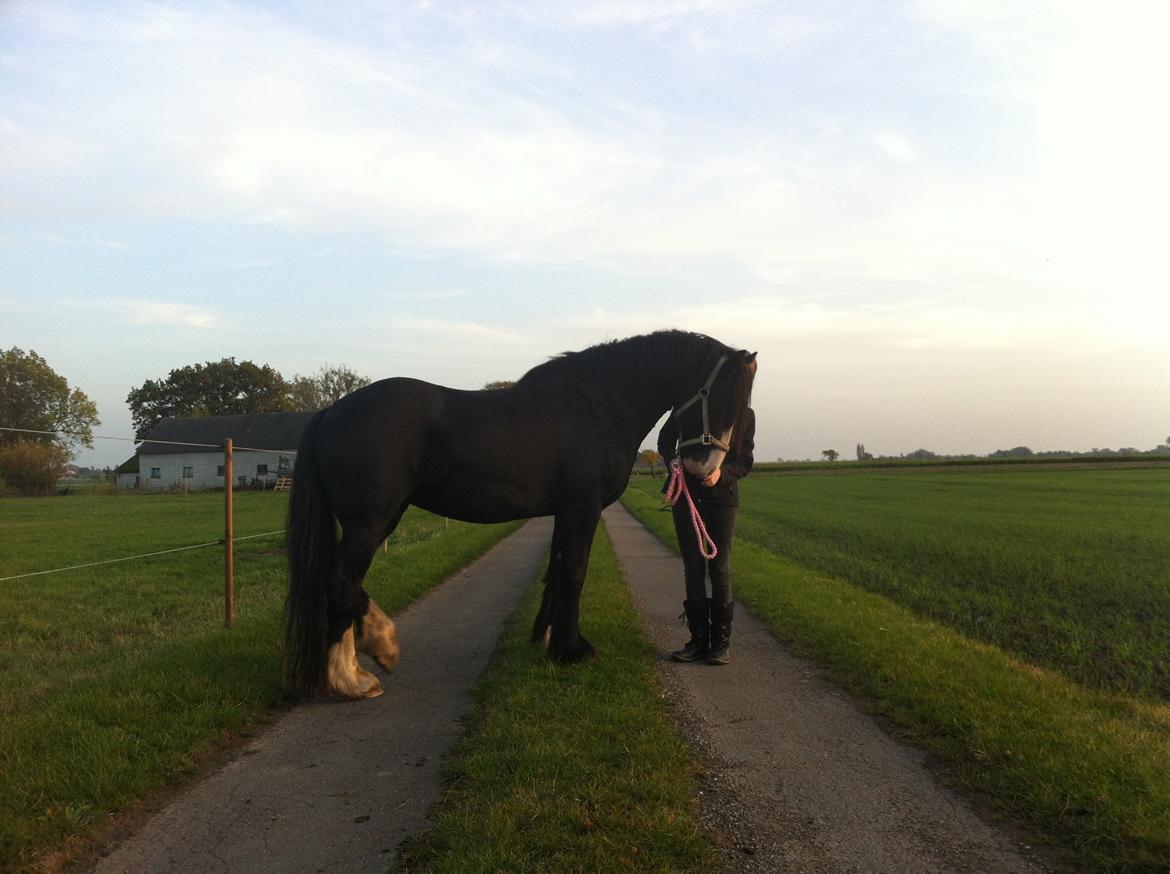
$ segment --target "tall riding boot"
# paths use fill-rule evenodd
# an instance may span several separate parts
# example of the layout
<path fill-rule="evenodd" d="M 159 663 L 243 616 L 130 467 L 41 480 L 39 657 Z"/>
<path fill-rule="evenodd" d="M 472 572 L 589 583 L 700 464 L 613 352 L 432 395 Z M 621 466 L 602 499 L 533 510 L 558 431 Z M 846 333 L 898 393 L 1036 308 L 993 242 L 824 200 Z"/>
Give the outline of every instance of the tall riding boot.
<path fill-rule="evenodd" d="M 725 665 L 729 663 L 729 646 L 734 607 L 734 602 L 725 604 L 713 604 L 711 610 L 711 633 L 710 646 L 707 660 L 710 665 Z"/>
<path fill-rule="evenodd" d="M 684 611 L 691 634 L 691 638 L 683 648 L 671 654 L 672 660 L 680 662 L 690 662 L 705 658 L 708 654 L 710 635 L 710 598 L 684 600 Z"/>

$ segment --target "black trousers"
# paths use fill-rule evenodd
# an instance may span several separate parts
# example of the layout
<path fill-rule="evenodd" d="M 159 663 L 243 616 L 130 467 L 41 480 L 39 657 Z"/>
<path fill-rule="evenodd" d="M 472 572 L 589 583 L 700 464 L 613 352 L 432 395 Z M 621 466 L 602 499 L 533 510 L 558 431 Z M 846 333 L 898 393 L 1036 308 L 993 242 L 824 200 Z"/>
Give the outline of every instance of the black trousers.
<path fill-rule="evenodd" d="M 701 554 L 686 498 L 675 503 L 673 510 L 673 519 L 683 560 L 686 598 L 690 600 L 706 599 L 705 577 L 709 574 L 711 583 L 713 603 L 717 605 L 730 604 L 733 600 L 731 583 L 730 564 L 731 545 L 736 519 L 737 507 L 705 502 L 696 504 L 709 534 L 717 547 L 718 555 L 709 561 Z"/>

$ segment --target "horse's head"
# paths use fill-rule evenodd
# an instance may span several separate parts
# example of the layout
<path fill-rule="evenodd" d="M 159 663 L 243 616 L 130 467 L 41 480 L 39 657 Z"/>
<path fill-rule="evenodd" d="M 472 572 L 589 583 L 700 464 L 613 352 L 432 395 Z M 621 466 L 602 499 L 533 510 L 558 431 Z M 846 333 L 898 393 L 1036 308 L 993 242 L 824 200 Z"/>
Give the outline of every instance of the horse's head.
<path fill-rule="evenodd" d="M 678 423 L 680 432 L 679 455 L 684 467 L 695 476 L 704 478 L 721 466 L 728 453 L 736 446 L 737 438 L 743 434 L 743 422 L 750 407 L 751 389 L 757 368 L 756 353 L 739 350 L 721 356 L 706 376 L 705 381 L 695 394 L 676 405 L 672 413 Z"/>

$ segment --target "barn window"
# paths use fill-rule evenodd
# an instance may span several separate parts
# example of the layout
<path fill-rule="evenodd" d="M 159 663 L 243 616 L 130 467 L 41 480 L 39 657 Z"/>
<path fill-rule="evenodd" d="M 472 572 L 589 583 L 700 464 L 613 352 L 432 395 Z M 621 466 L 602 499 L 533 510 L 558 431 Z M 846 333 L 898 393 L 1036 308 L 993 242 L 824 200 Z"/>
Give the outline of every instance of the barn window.
<path fill-rule="evenodd" d="M 182 477 L 184 478 L 193 478 L 193 466 L 183 466 Z"/>
<path fill-rule="evenodd" d="M 161 479 L 161 467 L 152 467 L 151 470 L 150 478 L 155 479 Z"/>
<path fill-rule="evenodd" d="M 268 464 L 257 464 L 257 476 L 267 476 L 268 472 Z"/>
<path fill-rule="evenodd" d="M 225 466 L 219 465 L 217 467 L 216 476 L 221 477 L 225 476 Z"/>

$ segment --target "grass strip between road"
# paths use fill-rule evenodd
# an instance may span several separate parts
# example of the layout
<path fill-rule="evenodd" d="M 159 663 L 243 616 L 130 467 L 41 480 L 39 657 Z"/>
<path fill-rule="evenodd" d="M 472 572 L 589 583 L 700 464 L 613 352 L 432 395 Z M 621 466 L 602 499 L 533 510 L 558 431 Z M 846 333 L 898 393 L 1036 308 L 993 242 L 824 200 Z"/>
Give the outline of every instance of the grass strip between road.
<path fill-rule="evenodd" d="M 653 649 L 641 633 L 638 618 L 603 527 L 598 530 L 582 599 L 583 629 L 602 655 L 599 662 L 558 667 L 527 639 L 542 589 L 536 584 L 507 623 L 492 660 L 476 689 L 477 706 L 467 733 L 448 760 L 443 796 L 429 828 L 406 843 L 397 870 L 402 874 L 421 872 L 607 872 L 620 871 L 687 872 L 709 869 L 715 858 L 714 847 L 699 829 L 693 766 L 683 743 L 674 733 L 656 674 Z"/>
<path fill-rule="evenodd" d="M 1170 865 L 1170 706 L 1082 687 L 1058 675 L 1020 661 L 991 646 L 979 643 L 843 580 L 812 571 L 757 546 L 736 539 L 734 565 L 736 593 L 791 649 L 824 665 L 835 678 L 868 698 L 873 710 L 894 718 L 912 741 L 943 757 L 955 782 L 984 794 L 1019 822 L 1048 834 L 1075 854 L 1078 871 L 1165 871 Z M 660 501 L 646 490 L 628 489 L 622 501 L 659 539 L 677 548 L 670 514 L 658 512 Z"/>
<path fill-rule="evenodd" d="M 222 551 L 202 550 L 139 562 L 10 582 L 0 589 L 0 871 L 50 870 L 84 848 L 89 836 L 151 792 L 198 770 L 217 743 L 252 729 L 280 705 L 280 620 L 285 588 L 285 558 L 279 537 L 244 542 L 236 547 L 237 623 L 231 630 L 222 627 Z M 189 498 L 119 498 L 17 499 L 5 502 L 0 517 L 0 539 L 7 530 L 16 561 L 0 563 L 18 567 L 38 537 L 39 559 L 47 565 L 72 560 L 73 540 L 57 528 L 59 547 L 38 528 L 25 527 L 23 511 L 51 515 L 60 526 L 91 512 L 97 520 L 77 535 L 86 538 L 100 522 L 122 539 L 105 545 L 112 553 L 132 551 L 135 536 L 178 539 L 191 523 L 215 526 L 223 495 L 193 495 Z M 392 538 L 388 552 L 379 551 L 366 581 L 367 591 L 391 614 L 479 556 L 518 525 L 470 526 L 411 509 Z M 242 515 L 263 531 L 283 522 L 283 497 L 244 496 Z M 153 526 L 135 516 L 152 515 Z"/>

